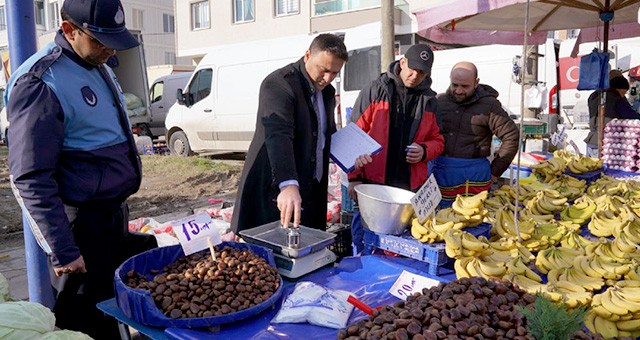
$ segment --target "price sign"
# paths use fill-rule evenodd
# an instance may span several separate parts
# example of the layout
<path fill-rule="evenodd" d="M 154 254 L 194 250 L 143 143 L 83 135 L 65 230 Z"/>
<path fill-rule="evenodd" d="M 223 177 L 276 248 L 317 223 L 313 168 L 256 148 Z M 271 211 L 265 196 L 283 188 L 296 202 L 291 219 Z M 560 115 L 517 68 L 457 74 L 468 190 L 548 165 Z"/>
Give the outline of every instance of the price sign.
<path fill-rule="evenodd" d="M 421 292 L 423 288 L 430 288 L 438 285 L 439 281 L 428 278 L 405 271 L 403 271 L 393 285 L 389 292 L 393 295 L 405 301 L 407 297 L 417 292 Z"/>
<path fill-rule="evenodd" d="M 207 213 L 204 212 L 189 216 L 171 223 L 173 229 L 184 251 L 185 255 L 189 255 L 209 247 L 208 237 L 210 238 L 213 246 L 217 245 L 221 243 L 220 233 L 218 229 L 214 227 L 210 217 Z"/>
<path fill-rule="evenodd" d="M 564 131 L 565 129 L 564 125 L 563 127 L 562 125 L 559 130 L 552 135 L 551 142 L 554 146 L 561 145 L 563 144 L 566 139 L 567 135 Z"/>
<path fill-rule="evenodd" d="M 442 198 L 442 196 L 433 174 L 431 174 L 426 182 L 410 200 L 419 221 L 422 223 L 433 213 L 440 202 Z"/>

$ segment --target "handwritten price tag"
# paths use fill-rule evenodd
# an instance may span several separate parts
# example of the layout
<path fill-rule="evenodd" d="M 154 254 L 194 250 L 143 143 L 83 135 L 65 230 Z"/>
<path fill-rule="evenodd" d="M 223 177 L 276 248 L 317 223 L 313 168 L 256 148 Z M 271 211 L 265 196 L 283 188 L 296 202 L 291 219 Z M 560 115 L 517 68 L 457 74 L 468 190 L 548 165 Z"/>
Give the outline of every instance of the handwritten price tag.
<path fill-rule="evenodd" d="M 417 216 L 419 221 L 422 223 L 433 213 L 440 202 L 442 198 L 442 196 L 434 176 L 431 174 L 425 183 L 411 199 L 411 203 Z"/>
<path fill-rule="evenodd" d="M 220 233 L 218 229 L 214 227 L 210 216 L 207 213 L 203 212 L 195 215 L 189 216 L 171 223 L 174 231 L 184 251 L 185 255 L 189 255 L 209 247 L 208 238 L 211 238 L 211 242 L 213 246 L 217 245 L 221 243 Z"/>
<path fill-rule="evenodd" d="M 393 285 L 389 292 L 393 295 L 405 301 L 407 297 L 417 292 L 421 292 L 423 288 L 430 288 L 435 286 L 439 284 L 439 281 L 428 278 L 405 271 L 403 271 Z"/>
<path fill-rule="evenodd" d="M 564 132 L 565 128 L 564 126 L 561 126 L 559 131 L 556 132 L 552 135 L 551 142 L 554 146 L 561 145 L 564 143 L 568 135 Z"/>

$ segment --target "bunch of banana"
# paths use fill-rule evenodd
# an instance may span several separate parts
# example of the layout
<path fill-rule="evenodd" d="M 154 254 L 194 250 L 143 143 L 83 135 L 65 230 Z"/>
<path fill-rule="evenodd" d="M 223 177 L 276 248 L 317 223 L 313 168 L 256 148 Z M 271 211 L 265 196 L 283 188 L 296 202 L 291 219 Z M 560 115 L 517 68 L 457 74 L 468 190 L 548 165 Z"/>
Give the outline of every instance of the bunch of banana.
<path fill-rule="evenodd" d="M 625 274 L 624 277 L 625 280 L 640 280 L 640 260 L 636 259 L 634 259 L 630 267 L 630 271 Z"/>
<path fill-rule="evenodd" d="M 575 308 L 580 306 L 589 305 L 592 299 L 593 294 L 581 286 L 571 281 L 562 280 L 556 282 L 547 284 L 547 292 L 556 292 L 562 294 L 562 300 L 565 305 L 571 309 Z"/>
<path fill-rule="evenodd" d="M 631 240 L 629 236 L 626 233 L 622 232 L 614 238 L 614 240 L 610 242 L 610 246 L 613 254 L 618 258 L 625 258 L 627 253 L 631 259 L 640 258 L 640 248 L 638 244 Z M 622 229 L 628 230 L 630 228 L 628 226 Z"/>
<path fill-rule="evenodd" d="M 553 152 L 553 156 L 556 158 L 561 158 L 566 161 L 564 162 L 568 162 L 570 161 L 576 157 L 576 155 L 566 150 L 562 149 L 559 149 Z"/>
<path fill-rule="evenodd" d="M 577 179 L 573 177 L 563 174 L 553 179 L 548 183 L 556 190 L 562 195 L 560 196 L 565 197 L 569 200 L 573 200 L 580 196 L 585 192 L 586 188 L 586 181 Z"/>
<path fill-rule="evenodd" d="M 556 220 L 546 223 L 537 224 L 531 239 L 545 241 L 552 246 L 557 245 L 564 237 L 568 231 L 566 227 L 560 224 Z"/>
<path fill-rule="evenodd" d="M 584 255 L 584 253 L 579 250 L 562 247 L 552 247 L 550 248 L 539 251 L 536 257 L 535 265 L 541 273 L 546 274 L 551 270 L 571 266 L 577 256 Z"/>
<path fill-rule="evenodd" d="M 533 294 L 546 290 L 546 285 L 539 282 L 535 280 L 528 278 L 527 276 L 513 273 L 507 273 L 501 278 L 511 282 L 528 293 Z"/>
<path fill-rule="evenodd" d="M 621 227 L 614 228 L 614 232 L 616 236 L 620 234 L 624 234 L 630 242 L 632 242 L 637 245 L 640 245 L 640 220 L 634 219 L 629 222 L 629 224 Z"/>
<path fill-rule="evenodd" d="M 601 238 L 596 242 L 587 246 L 585 249 L 587 255 L 591 255 L 604 258 L 604 260 L 627 264 L 631 263 L 633 256 L 631 253 L 626 253 L 621 251 L 615 247 L 616 245 L 613 241 L 606 238 Z"/>
<path fill-rule="evenodd" d="M 605 284 L 603 279 L 588 276 L 581 268 L 575 265 L 563 268 L 557 268 L 550 270 L 547 274 L 548 283 L 555 283 L 561 281 L 567 281 L 579 286 L 584 290 L 593 291 L 601 289 Z M 583 256 L 579 256 L 574 259 L 574 263 L 579 260 L 577 259 Z"/>
<path fill-rule="evenodd" d="M 555 157 L 531 166 L 535 175 L 543 182 L 548 183 L 554 178 L 562 174 L 565 169 L 567 164 L 566 161 L 561 158 L 555 158 Z"/>
<path fill-rule="evenodd" d="M 466 226 L 475 226 L 481 223 L 488 212 L 484 207 L 484 202 L 488 196 L 488 191 L 484 191 L 473 196 L 467 197 L 459 195 L 458 194 L 451 207 L 453 211 L 463 217 L 466 222 Z"/>
<path fill-rule="evenodd" d="M 507 273 L 511 273 L 524 276 L 530 279 L 538 282 L 542 282 L 542 278 L 538 274 L 528 267 L 520 256 L 518 256 L 511 259 L 505 263 Z"/>
<path fill-rule="evenodd" d="M 612 212 L 618 213 L 625 207 L 627 203 L 623 197 L 618 196 L 603 195 L 593 198 L 593 200 L 595 203 L 598 211 L 609 210 L 614 211 Z"/>
<path fill-rule="evenodd" d="M 640 292 L 639 281 L 622 281 L 600 294 L 594 295 L 592 301 L 592 311 L 600 318 L 613 322 L 618 331 L 631 332 L 640 330 Z"/>
<path fill-rule="evenodd" d="M 493 228 L 491 230 L 491 234 L 499 238 L 508 238 L 513 237 L 517 238 L 518 234 L 515 227 L 515 222 L 513 214 L 509 211 L 501 207 L 496 214 L 496 216 Z M 532 219 L 527 221 L 523 221 L 518 224 L 521 240 L 527 240 L 532 237 L 536 224 Z"/>
<path fill-rule="evenodd" d="M 601 176 L 600 178 L 590 184 L 587 189 L 587 194 L 592 197 L 598 197 L 604 195 L 618 195 L 623 196 L 626 192 L 626 186 L 622 185 L 623 182 L 612 177 L 608 176 Z"/>
<path fill-rule="evenodd" d="M 580 235 L 580 232 L 577 230 L 569 230 L 562 239 L 560 243 L 562 247 L 564 247 L 581 250 L 586 253 L 586 247 L 589 245 L 595 243 Z"/>
<path fill-rule="evenodd" d="M 564 207 L 567 201 L 567 197 L 562 197 L 558 191 L 554 190 L 543 190 L 545 191 L 538 192 L 535 197 L 531 198 L 526 204 L 525 207 L 533 213 L 533 214 L 540 215 L 552 214 L 557 211 L 561 211 Z"/>
<path fill-rule="evenodd" d="M 467 232 L 458 230 L 451 229 L 444 233 L 443 237 L 445 242 L 445 252 L 448 257 L 458 259 L 462 257 L 466 257 L 490 255 L 492 253 L 489 244 L 481 241 L 471 234 Z"/>
<path fill-rule="evenodd" d="M 636 197 L 632 197 L 634 198 L 625 198 L 627 201 L 626 205 L 629 210 L 633 215 L 634 218 L 640 218 L 640 200 Z"/>
<path fill-rule="evenodd" d="M 622 209 L 618 214 L 610 210 L 604 210 L 593 213 L 590 221 L 587 226 L 590 232 L 595 236 L 601 237 L 605 237 L 612 236 L 616 228 L 623 229 L 625 224 L 629 225 L 628 215 Z"/>
<path fill-rule="evenodd" d="M 590 332 L 594 334 L 599 334 L 606 339 L 615 338 L 623 336 L 632 336 L 633 332 L 626 332 L 618 330 L 617 323 L 602 317 L 592 310 L 589 310 L 585 318 L 585 325 Z M 595 300 L 595 295 L 594 297 L 592 300 Z"/>
<path fill-rule="evenodd" d="M 485 200 L 484 205 L 487 210 L 491 211 L 495 211 L 502 207 L 504 207 L 506 203 L 511 203 L 509 199 L 508 199 L 503 196 L 498 196 L 494 195 Z"/>
<path fill-rule="evenodd" d="M 623 193 L 624 198 L 628 200 L 632 200 L 637 201 L 640 197 L 640 183 L 637 182 L 632 180 L 629 180 L 625 182 L 627 188 L 627 192 Z"/>
<path fill-rule="evenodd" d="M 563 221 L 559 220 L 561 221 L 557 221 L 559 225 L 563 226 L 569 231 L 580 231 L 582 227 L 580 224 L 577 224 L 571 221 Z"/>
<path fill-rule="evenodd" d="M 602 278 L 606 280 L 612 280 L 614 281 L 619 280 L 631 270 L 631 264 L 622 264 L 611 259 L 600 256 L 586 256 L 586 258 L 580 258 L 575 261 L 575 265 L 588 276 L 598 278 Z"/>
<path fill-rule="evenodd" d="M 504 262 L 494 262 L 490 260 L 487 260 L 481 257 L 468 257 L 457 258 L 454 264 L 457 279 L 463 278 L 474 277 L 495 278 L 501 278 L 506 272 L 506 268 Z"/>
<path fill-rule="evenodd" d="M 455 225 L 453 221 L 445 222 L 441 224 L 434 223 L 432 219 L 427 219 L 424 223 L 420 223 L 417 218 L 413 218 L 411 226 L 411 235 L 418 240 L 423 243 L 429 243 L 440 242 L 444 240 L 443 236 L 446 231 L 452 229 Z"/>
<path fill-rule="evenodd" d="M 519 212 L 518 217 L 520 221 L 524 221 L 533 220 L 538 224 L 549 223 L 555 220 L 555 218 L 553 214 L 547 214 L 541 215 L 535 214 L 528 209 L 521 209 Z"/>
<path fill-rule="evenodd" d="M 500 197 L 508 201 L 514 205 L 517 194 L 517 190 L 515 186 L 503 185 L 499 189 L 492 192 L 492 195 L 495 196 Z M 520 184 L 520 195 L 519 202 L 526 200 L 535 195 L 537 191 L 540 191 L 540 189 L 535 189 L 530 185 L 526 185 Z"/>
<path fill-rule="evenodd" d="M 574 204 L 563 209 L 560 215 L 561 220 L 566 221 L 570 221 L 577 224 L 581 225 L 585 223 L 591 219 L 591 215 L 596 211 L 597 207 L 596 203 L 592 199 L 587 196 L 583 196 L 575 200 Z"/>
<path fill-rule="evenodd" d="M 582 174 L 588 172 L 594 171 L 600 169 L 603 165 L 603 161 L 600 159 L 588 157 L 573 157 L 567 164 L 567 168 L 571 173 L 578 174 Z"/>
<path fill-rule="evenodd" d="M 512 251 L 517 250 L 518 257 L 525 263 L 529 263 L 531 261 L 535 259 L 535 255 L 532 254 L 530 250 L 517 241 L 514 237 L 506 238 L 502 238 L 489 242 L 484 236 L 480 236 L 479 240 L 487 243 L 494 252 L 499 252 L 505 254 L 509 254 L 510 257 L 514 252 Z"/>

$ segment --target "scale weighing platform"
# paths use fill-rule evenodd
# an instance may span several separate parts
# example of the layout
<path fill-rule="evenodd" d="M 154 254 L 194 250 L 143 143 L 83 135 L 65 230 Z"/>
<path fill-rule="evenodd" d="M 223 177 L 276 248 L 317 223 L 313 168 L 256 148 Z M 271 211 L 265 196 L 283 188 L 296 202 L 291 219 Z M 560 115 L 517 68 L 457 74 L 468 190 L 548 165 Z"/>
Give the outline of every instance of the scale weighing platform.
<path fill-rule="evenodd" d="M 335 242 L 335 234 L 302 226 L 299 227 L 298 246 L 290 245 L 289 238 L 290 237 L 289 228 L 282 227 L 279 221 L 278 221 L 238 232 L 246 242 L 263 246 L 273 250 L 277 269 L 283 277 L 294 279 L 311 272 L 328 264 L 335 262 L 337 258 L 335 254 L 326 248 Z"/>

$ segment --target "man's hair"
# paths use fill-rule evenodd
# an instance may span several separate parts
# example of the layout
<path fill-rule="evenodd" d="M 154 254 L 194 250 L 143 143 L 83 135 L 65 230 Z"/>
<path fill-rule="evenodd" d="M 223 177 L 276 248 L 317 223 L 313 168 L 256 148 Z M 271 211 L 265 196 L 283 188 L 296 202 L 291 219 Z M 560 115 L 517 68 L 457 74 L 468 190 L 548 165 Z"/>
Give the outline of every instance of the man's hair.
<path fill-rule="evenodd" d="M 320 34 L 313 40 L 309 48 L 312 54 L 313 53 L 321 52 L 325 51 L 339 58 L 344 61 L 348 61 L 348 53 L 341 37 L 333 34 Z"/>

